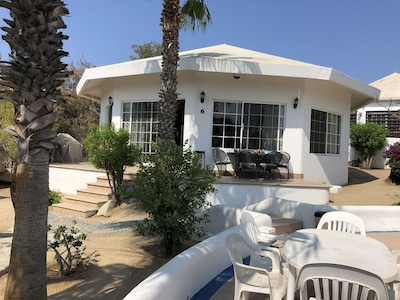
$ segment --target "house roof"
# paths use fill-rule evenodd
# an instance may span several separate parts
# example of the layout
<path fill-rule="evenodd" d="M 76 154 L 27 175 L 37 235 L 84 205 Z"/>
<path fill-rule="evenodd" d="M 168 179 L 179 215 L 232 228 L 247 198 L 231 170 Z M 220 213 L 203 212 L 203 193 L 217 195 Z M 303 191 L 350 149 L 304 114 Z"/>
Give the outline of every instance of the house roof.
<path fill-rule="evenodd" d="M 254 51 L 225 44 L 181 52 L 178 71 L 188 70 L 191 71 L 257 75 L 289 77 L 330 81 L 351 90 L 352 94 L 351 109 L 353 110 L 363 106 L 375 100 L 379 95 L 379 90 L 333 69 L 290 59 Z M 161 73 L 162 69 L 161 64 L 162 56 L 148 58 L 116 64 L 86 69 L 77 87 L 77 92 L 79 96 L 99 100 L 101 99 L 101 86 L 106 79 L 127 76 L 131 76 L 156 73 Z"/>
<path fill-rule="evenodd" d="M 376 88 L 381 90 L 379 100 L 400 100 L 400 74 L 395 72 L 389 75 L 371 83 L 370 85 Z"/>

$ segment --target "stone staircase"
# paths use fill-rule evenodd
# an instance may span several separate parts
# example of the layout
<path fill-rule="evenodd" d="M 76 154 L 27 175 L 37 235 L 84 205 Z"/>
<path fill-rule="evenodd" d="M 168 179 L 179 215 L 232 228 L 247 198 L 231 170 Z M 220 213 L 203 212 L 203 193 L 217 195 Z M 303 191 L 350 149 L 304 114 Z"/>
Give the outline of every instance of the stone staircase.
<path fill-rule="evenodd" d="M 99 209 L 109 200 L 109 195 L 111 194 L 111 190 L 108 183 L 107 176 L 98 176 L 96 182 L 87 183 L 87 188 L 77 190 L 76 195 L 64 195 L 61 203 L 55 204 L 49 207 L 52 211 L 71 215 L 79 217 L 87 218 L 92 216 L 96 214 Z M 124 174 L 124 182 L 132 182 L 134 178 L 134 174 Z"/>

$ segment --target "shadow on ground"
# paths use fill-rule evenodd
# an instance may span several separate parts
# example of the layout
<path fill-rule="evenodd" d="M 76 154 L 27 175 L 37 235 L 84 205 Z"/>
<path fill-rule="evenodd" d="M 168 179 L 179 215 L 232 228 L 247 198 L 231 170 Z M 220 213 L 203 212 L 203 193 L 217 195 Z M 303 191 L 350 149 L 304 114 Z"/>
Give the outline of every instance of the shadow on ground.
<path fill-rule="evenodd" d="M 380 178 L 376 177 L 361 169 L 350 167 L 348 169 L 348 184 L 346 185 L 350 185 L 361 184 L 373 181 L 378 179 Z"/>

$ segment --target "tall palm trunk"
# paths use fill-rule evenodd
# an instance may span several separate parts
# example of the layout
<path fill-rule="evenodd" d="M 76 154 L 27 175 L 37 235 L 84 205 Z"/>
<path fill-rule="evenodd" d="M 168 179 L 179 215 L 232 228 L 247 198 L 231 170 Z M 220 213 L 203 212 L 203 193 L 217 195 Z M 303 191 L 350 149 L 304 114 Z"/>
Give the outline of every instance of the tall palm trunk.
<path fill-rule="evenodd" d="M 61 0 L 9 0 L 0 2 L 0 6 L 10 10 L 11 20 L 4 20 L 9 27 L 1 27 L 7 33 L 2 37 L 11 47 L 10 59 L 0 71 L 3 86 L 7 87 L 2 94 L 2 98 L 12 103 L 15 109 L 14 122 L 7 130 L 17 138 L 18 159 L 13 172 L 11 195 L 15 211 L 15 221 L 9 271 L 6 290 L 5 299 L 47 299 L 46 280 L 47 220 L 48 212 L 49 174 L 49 151 L 55 146 L 49 141 L 57 135 L 50 129 L 59 116 L 59 112 L 53 112 L 53 105 L 62 100 L 59 88 L 69 74 L 66 70 L 67 65 L 60 61 L 67 53 L 61 50 L 64 41 L 67 37 L 57 31 L 61 28 L 67 28 L 61 17 L 69 13 Z"/>
<path fill-rule="evenodd" d="M 159 105 L 160 103 L 159 126 L 159 137 L 164 140 L 170 140 L 174 141 L 176 132 L 175 123 L 177 112 L 177 71 L 179 59 L 179 31 L 181 22 L 180 11 L 180 0 L 163 0 L 163 9 L 161 15 L 161 23 L 163 40 L 162 45 L 162 68 L 161 81 L 162 87 L 159 96 L 160 96 Z"/>
<path fill-rule="evenodd" d="M 49 185 L 49 151 L 42 150 L 34 155 L 30 155 L 27 162 L 16 166 L 13 176 L 17 178 L 13 183 L 12 189 L 15 212 L 15 221 L 11 255 L 5 299 L 46 299 L 47 295 L 46 284 L 47 223 L 48 205 L 48 197 L 43 196 L 43 191 L 48 191 Z"/>

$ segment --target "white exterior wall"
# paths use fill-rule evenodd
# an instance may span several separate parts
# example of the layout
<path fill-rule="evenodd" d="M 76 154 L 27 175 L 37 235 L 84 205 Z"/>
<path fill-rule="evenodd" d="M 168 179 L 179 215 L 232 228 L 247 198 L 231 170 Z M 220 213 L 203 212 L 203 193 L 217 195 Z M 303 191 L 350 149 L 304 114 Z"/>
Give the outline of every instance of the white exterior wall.
<path fill-rule="evenodd" d="M 290 168 L 291 172 L 297 174 L 304 174 L 305 179 L 321 183 L 340 185 L 347 183 L 348 145 L 349 135 L 349 128 L 345 124 L 349 124 L 350 100 L 350 93 L 336 85 L 325 81 L 251 75 L 241 75 L 241 79 L 234 79 L 233 74 L 183 71 L 178 74 L 178 98 L 185 100 L 184 140 L 188 140 L 193 150 L 205 151 L 205 160 L 208 165 L 213 166 L 211 138 L 212 133 L 213 101 L 241 101 L 255 103 L 286 104 L 286 110 L 285 115 L 286 127 L 283 138 L 283 150 L 291 154 Z M 121 125 L 122 110 L 121 101 L 157 101 L 160 88 L 160 78 L 158 73 L 138 76 L 122 77 L 110 80 L 102 85 L 102 93 L 105 97 L 101 102 L 102 113 L 100 118 L 102 123 L 108 122 L 108 97 L 112 95 L 114 102 L 112 120 L 118 129 Z M 340 115 L 342 116 L 341 139 L 341 155 L 318 155 L 309 153 L 310 122 L 311 108 Z M 203 90 L 206 94 L 204 103 L 200 103 L 200 94 Z M 299 100 L 298 107 L 294 110 L 293 101 L 297 96 Z M 234 149 L 225 149 L 231 151 Z"/>
<path fill-rule="evenodd" d="M 306 179 L 315 181 L 321 183 L 329 183 L 337 185 L 343 185 L 347 183 L 348 179 L 348 173 L 347 169 L 348 161 L 349 126 L 345 126 L 349 123 L 349 116 L 351 95 L 346 91 L 326 82 L 316 81 L 307 81 L 305 89 L 305 98 L 307 99 L 302 108 L 303 122 L 299 127 L 303 128 L 303 136 L 302 149 L 303 155 L 301 171 Z M 341 116 L 341 142 L 340 154 L 318 154 L 310 153 L 309 143 L 310 139 L 311 113 L 312 108 L 322 111 L 335 114 Z"/>

